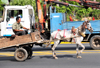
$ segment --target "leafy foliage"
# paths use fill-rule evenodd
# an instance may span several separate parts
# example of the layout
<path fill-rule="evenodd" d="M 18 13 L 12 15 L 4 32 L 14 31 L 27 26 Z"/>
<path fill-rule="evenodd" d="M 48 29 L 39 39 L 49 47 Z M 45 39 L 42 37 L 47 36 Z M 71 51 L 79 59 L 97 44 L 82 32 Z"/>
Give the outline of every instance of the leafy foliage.
<path fill-rule="evenodd" d="M 100 10 L 95 10 L 97 9 L 93 10 L 92 15 L 94 17 L 97 19 L 100 19 Z"/>
<path fill-rule="evenodd" d="M 96 19 L 100 19 L 100 10 L 95 9 L 95 10 L 89 7 L 88 9 L 84 8 L 75 7 L 71 6 L 67 6 L 61 5 L 58 6 L 54 4 L 52 5 L 55 6 L 58 13 L 59 12 L 63 13 L 67 12 L 67 19 L 69 22 L 69 16 L 72 15 L 70 16 L 75 16 L 76 19 L 80 20 L 84 17 L 87 17 L 92 16 L 96 18 Z M 10 2 L 10 5 L 32 5 L 35 11 L 36 12 L 36 3 L 35 0 L 12 0 L 12 2 Z M 58 0 L 61 1 L 66 2 L 67 3 L 76 5 L 80 6 L 80 4 L 76 2 L 72 1 L 62 0 Z M 40 0 L 42 7 L 43 10 L 43 2 L 44 1 Z M 37 13 L 36 13 L 35 14 L 36 18 L 37 17 Z M 96 0 L 99 1 L 100 3 L 100 0 Z M 49 6 L 48 4 L 47 6 Z"/>
<path fill-rule="evenodd" d="M 3 9 L 3 5 L 2 7 L 3 3 L 2 4 L 1 0 L 0 1 L 0 11 L 4 10 Z"/>
<path fill-rule="evenodd" d="M 79 20 L 80 20 L 85 17 L 90 17 L 91 16 L 97 18 L 95 19 L 100 19 L 100 10 L 96 9 L 95 10 L 90 7 L 86 9 L 87 8 L 82 7 L 84 8 L 75 7 L 71 6 L 65 7 L 61 5 L 60 7 L 57 7 L 57 12 L 66 12 L 67 10 L 67 18 L 68 22 L 70 20 L 68 19 L 70 15 L 73 16 L 77 17 L 75 18 Z M 61 1 L 71 4 L 77 5 L 80 6 L 80 4 L 76 2 L 72 1 L 60 0 Z M 96 0 L 98 1 L 100 0 Z"/>
<path fill-rule="evenodd" d="M 12 0 L 10 3 L 10 5 L 21 5 L 19 6 L 29 5 L 33 6 L 33 7 L 35 11 L 36 12 L 36 3 L 35 0 Z M 35 14 L 36 18 L 37 17 L 37 13 L 36 13 Z"/>
<path fill-rule="evenodd" d="M 0 1 L 0 17 L 2 17 L 2 12 L 4 8 L 3 7 L 3 2 L 2 4 L 1 0 Z"/>

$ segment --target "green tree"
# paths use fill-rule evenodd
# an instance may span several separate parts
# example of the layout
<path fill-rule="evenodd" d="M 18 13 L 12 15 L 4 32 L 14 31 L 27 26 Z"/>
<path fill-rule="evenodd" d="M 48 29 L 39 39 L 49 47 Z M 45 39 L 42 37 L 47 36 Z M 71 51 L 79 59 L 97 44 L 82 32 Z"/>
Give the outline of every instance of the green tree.
<path fill-rule="evenodd" d="M 87 10 L 86 8 L 85 16 L 88 17 L 89 17 L 90 13 L 91 14 L 93 10 L 90 6 Z"/>
<path fill-rule="evenodd" d="M 3 2 L 2 4 L 1 0 L 0 1 L 0 17 L 2 17 L 2 12 L 4 8 L 3 7 Z"/>
<path fill-rule="evenodd" d="M 37 17 L 36 6 L 36 1 L 34 0 L 12 0 L 10 3 L 10 5 L 21 5 L 19 6 L 29 5 L 33 6 L 33 8 L 35 12 L 35 16 L 37 19 L 38 15 Z M 42 8 L 43 10 L 43 1 L 41 0 L 40 1 Z"/>
<path fill-rule="evenodd" d="M 77 19 L 81 20 L 84 16 L 85 18 L 86 10 L 85 8 L 82 8 L 80 9 L 76 12 L 76 15 Z"/>
<path fill-rule="evenodd" d="M 3 9 L 3 4 L 1 0 L 0 1 L 0 11 L 4 10 Z"/>
<path fill-rule="evenodd" d="M 67 6 L 61 5 L 57 6 L 57 5 L 53 3 L 52 5 L 56 7 L 57 13 L 61 12 L 62 13 L 68 12 L 67 13 L 67 19 L 69 22 L 69 17 L 70 15 L 74 16 L 78 19 L 80 20 L 84 17 L 89 17 L 91 15 L 95 17 L 97 19 L 99 19 L 100 17 L 100 10 L 95 9 L 94 11 L 92 8 L 85 9 L 87 8 L 82 8 L 71 6 Z M 21 6 L 25 5 L 29 5 L 33 6 L 33 7 L 35 11 L 36 12 L 36 4 L 35 0 L 12 0 L 10 3 L 10 5 L 23 5 Z M 76 2 L 72 1 L 63 0 L 59 0 L 59 1 L 64 2 L 71 4 L 77 5 L 80 6 L 80 4 Z M 43 2 L 44 1 L 40 0 L 42 8 L 43 10 Z M 36 14 L 35 12 L 35 17 L 37 17 L 37 12 Z M 47 6 L 49 6 L 48 3 Z M 100 0 L 96 0 L 99 1 L 100 1 Z M 1 9 L 1 8 L 0 7 L 0 9 Z"/>
<path fill-rule="evenodd" d="M 95 17 L 96 19 L 100 19 L 100 10 L 95 9 L 94 11 L 93 9 L 92 16 Z"/>
<path fill-rule="evenodd" d="M 21 5 L 19 6 L 29 5 L 33 6 L 33 8 L 35 11 L 36 12 L 36 4 L 35 0 L 12 0 L 10 3 L 10 5 Z M 35 12 L 35 16 L 37 16 L 37 14 Z"/>
<path fill-rule="evenodd" d="M 67 21 L 69 21 L 69 16 L 72 15 L 74 16 L 78 10 L 78 7 L 70 6 L 59 5 L 59 7 L 57 6 L 56 5 L 57 11 L 58 12 L 64 13 L 67 12 Z M 64 0 L 62 1 L 70 4 L 72 4 L 80 6 L 77 2 L 72 1 L 68 1 Z M 61 1 L 63 0 L 59 0 Z"/>

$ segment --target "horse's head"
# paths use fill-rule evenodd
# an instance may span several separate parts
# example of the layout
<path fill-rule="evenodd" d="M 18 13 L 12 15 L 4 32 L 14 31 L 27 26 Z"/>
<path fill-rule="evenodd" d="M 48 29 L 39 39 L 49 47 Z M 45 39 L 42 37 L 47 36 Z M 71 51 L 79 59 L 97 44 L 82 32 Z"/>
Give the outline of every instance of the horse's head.
<path fill-rule="evenodd" d="M 87 29 L 92 33 L 93 31 L 93 27 L 92 29 L 90 21 L 85 21 L 82 25 L 82 30 L 83 32 L 86 28 Z"/>
<path fill-rule="evenodd" d="M 86 23 L 86 27 L 84 28 L 88 29 L 92 34 L 93 30 L 93 27 L 92 29 L 91 24 L 88 20 Z"/>

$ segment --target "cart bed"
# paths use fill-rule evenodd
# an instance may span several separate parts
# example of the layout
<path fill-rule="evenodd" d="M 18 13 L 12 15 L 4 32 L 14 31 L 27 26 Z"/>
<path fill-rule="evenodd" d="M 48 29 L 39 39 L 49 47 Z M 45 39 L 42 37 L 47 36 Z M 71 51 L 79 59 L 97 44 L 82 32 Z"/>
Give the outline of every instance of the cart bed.
<path fill-rule="evenodd" d="M 35 43 L 42 40 L 40 36 L 40 32 L 36 31 L 38 32 L 33 32 L 29 34 L 20 36 L 13 37 L 7 38 L 1 38 L 0 41 L 0 49 L 11 47 L 18 46 L 31 43 Z"/>

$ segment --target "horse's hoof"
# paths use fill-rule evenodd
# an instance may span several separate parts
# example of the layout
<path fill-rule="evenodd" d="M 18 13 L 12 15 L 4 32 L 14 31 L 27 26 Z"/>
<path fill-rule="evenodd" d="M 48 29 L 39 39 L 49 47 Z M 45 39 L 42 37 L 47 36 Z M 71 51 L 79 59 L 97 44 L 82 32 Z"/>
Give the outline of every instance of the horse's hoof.
<path fill-rule="evenodd" d="M 81 56 L 77 56 L 77 58 L 81 59 L 82 57 Z"/>
<path fill-rule="evenodd" d="M 54 59 L 58 59 L 58 57 L 54 57 Z"/>
<path fill-rule="evenodd" d="M 81 54 L 83 52 L 79 51 L 78 54 Z"/>

